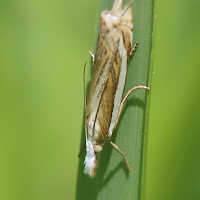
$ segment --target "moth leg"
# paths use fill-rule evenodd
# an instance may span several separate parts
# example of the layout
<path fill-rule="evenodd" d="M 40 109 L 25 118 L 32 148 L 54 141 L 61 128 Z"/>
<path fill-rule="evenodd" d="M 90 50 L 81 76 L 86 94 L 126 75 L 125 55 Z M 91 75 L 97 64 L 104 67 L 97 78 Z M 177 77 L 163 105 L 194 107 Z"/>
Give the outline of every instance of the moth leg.
<path fill-rule="evenodd" d="M 79 158 L 81 154 L 82 153 L 84 148 L 85 148 L 86 144 L 85 141 L 81 146 L 78 156 Z"/>
<path fill-rule="evenodd" d="M 138 44 L 139 44 L 138 41 L 137 41 L 134 46 L 130 53 L 130 57 L 132 55 L 137 48 Z"/>
<path fill-rule="evenodd" d="M 146 89 L 150 90 L 150 87 L 145 86 L 142 85 L 136 86 L 129 90 L 123 100 L 120 105 L 119 111 L 117 117 L 116 124 L 115 122 L 114 131 L 118 123 L 119 119 L 120 116 L 123 109 L 124 104 L 129 95 L 135 90 L 138 89 Z"/>
<path fill-rule="evenodd" d="M 110 141 L 110 143 L 114 149 L 120 153 L 123 157 L 126 163 L 128 170 L 129 171 L 130 171 L 130 167 L 127 159 L 125 155 L 119 148 L 117 145 Z"/>
<path fill-rule="evenodd" d="M 95 58 L 94 54 L 90 51 L 89 52 L 89 53 L 91 56 L 94 63 Z"/>

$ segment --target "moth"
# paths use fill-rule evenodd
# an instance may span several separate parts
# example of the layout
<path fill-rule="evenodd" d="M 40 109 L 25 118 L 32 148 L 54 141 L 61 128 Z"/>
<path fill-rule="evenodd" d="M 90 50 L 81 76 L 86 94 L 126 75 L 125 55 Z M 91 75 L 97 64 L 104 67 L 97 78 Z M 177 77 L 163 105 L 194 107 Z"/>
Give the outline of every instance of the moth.
<path fill-rule="evenodd" d="M 88 100 L 85 106 L 86 113 L 85 120 L 86 144 L 86 156 L 84 162 L 85 166 L 84 173 L 89 175 L 90 177 L 94 177 L 96 173 L 96 169 L 98 164 L 96 156 L 102 149 L 104 143 L 110 139 L 117 124 L 123 108 L 124 103 L 132 91 L 141 88 L 146 89 L 150 89 L 149 87 L 140 85 L 132 88 L 127 94 L 122 102 L 122 98 L 123 92 L 125 85 L 127 73 L 127 69 L 129 58 L 135 50 L 138 43 L 132 48 L 132 33 L 133 29 L 132 16 L 132 1 L 122 9 L 122 0 L 116 0 L 114 3 L 111 11 L 102 11 L 100 18 L 100 27 L 98 35 L 98 39 L 96 49 L 95 56 L 90 52 L 93 58 L 94 63 L 90 90 Z M 112 146 L 124 157 L 129 171 L 130 169 L 128 162 L 123 152 L 113 142 L 109 141 Z"/>

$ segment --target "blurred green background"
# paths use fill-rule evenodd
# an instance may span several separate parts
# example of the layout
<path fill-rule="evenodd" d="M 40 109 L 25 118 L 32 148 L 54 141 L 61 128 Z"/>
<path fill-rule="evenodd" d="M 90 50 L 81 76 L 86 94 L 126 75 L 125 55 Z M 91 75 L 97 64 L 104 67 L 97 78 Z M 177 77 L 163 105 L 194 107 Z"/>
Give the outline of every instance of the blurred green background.
<path fill-rule="evenodd" d="M 0 199 L 11 200 L 41 200 L 55 200 L 74 199 L 75 193 L 79 146 L 83 115 L 83 64 L 90 59 L 88 50 L 94 50 L 95 34 L 95 24 L 98 13 L 99 0 L 72 1 L 66 0 L 48 0 L 37 1 L 23 0 L 13 1 L 0 1 L 0 160 Z M 154 72 L 151 94 L 151 101 L 148 154 L 146 200 L 196 200 L 200 198 L 200 98 L 198 85 L 200 81 L 200 11 L 200 1 L 172 0 L 164 1 L 156 0 L 155 25 Z"/>

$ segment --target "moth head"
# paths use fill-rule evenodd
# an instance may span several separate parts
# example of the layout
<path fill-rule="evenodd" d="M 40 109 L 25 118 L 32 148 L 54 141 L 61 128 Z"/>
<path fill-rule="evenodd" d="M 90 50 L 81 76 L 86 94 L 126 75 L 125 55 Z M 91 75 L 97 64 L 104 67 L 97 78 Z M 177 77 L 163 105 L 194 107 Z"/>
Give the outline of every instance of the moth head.
<path fill-rule="evenodd" d="M 87 158 L 86 156 L 84 163 L 85 164 L 84 173 L 87 174 L 92 178 L 94 178 L 95 174 L 96 176 L 96 171 L 98 164 L 98 163 L 95 157 L 93 157 Z"/>
<path fill-rule="evenodd" d="M 93 142 L 89 140 L 87 140 L 86 143 L 86 156 L 84 162 L 85 166 L 84 173 L 89 175 L 92 179 L 94 177 L 96 173 L 96 169 L 98 165 L 98 163 L 96 159 L 96 153 L 94 147 Z"/>

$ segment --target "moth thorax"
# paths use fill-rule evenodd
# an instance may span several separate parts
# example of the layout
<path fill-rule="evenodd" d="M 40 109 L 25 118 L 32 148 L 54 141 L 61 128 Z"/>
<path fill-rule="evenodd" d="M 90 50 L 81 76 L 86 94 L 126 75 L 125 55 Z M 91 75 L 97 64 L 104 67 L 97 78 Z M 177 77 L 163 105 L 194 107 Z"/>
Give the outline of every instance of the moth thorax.
<path fill-rule="evenodd" d="M 101 151 L 102 151 L 102 146 L 98 145 L 94 145 L 94 151 L 97 153 Z"/>

